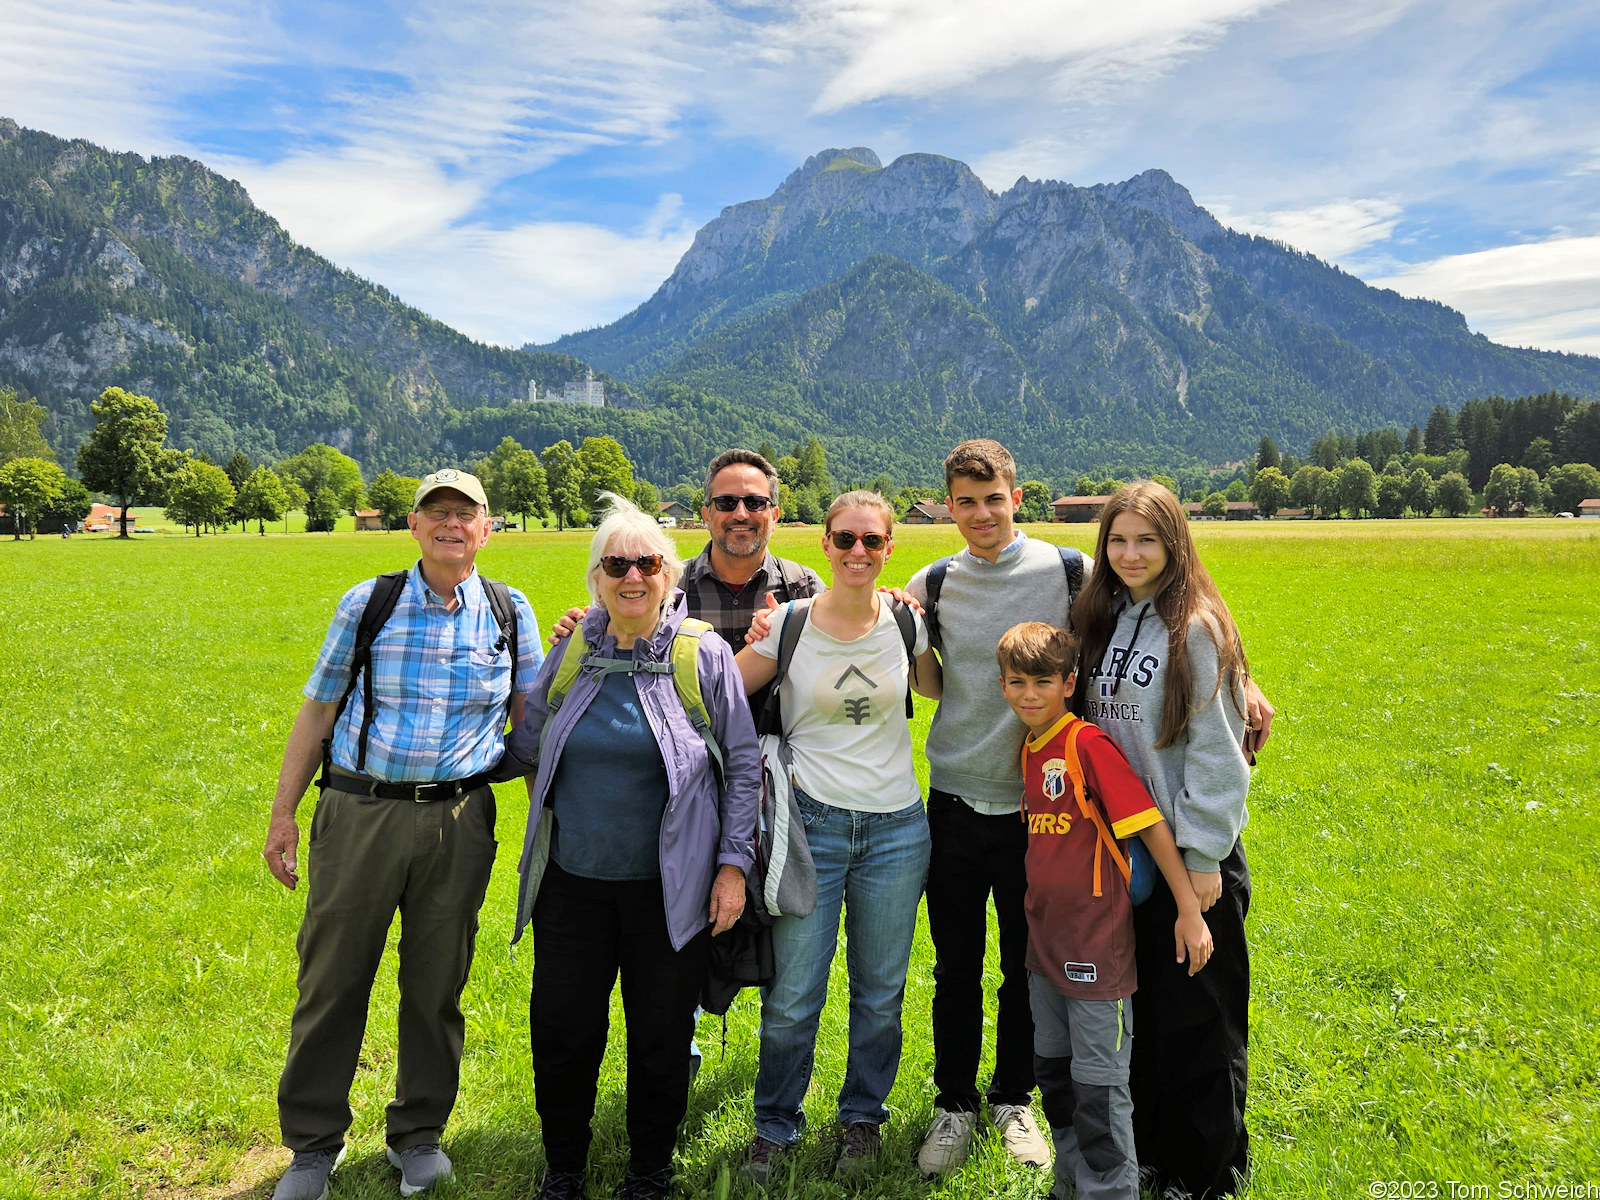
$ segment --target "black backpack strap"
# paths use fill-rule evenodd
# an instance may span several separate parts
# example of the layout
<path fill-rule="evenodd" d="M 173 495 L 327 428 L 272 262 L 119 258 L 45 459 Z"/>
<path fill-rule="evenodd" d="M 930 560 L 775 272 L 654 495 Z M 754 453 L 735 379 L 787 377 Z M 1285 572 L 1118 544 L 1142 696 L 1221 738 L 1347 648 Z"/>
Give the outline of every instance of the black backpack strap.
<path fill-rule="evenodd" d="M 509 588 L 505 583 L 480 576 L 480 580 L 484 588 L 493 614 L 501 633 L 501 647 L 508 647 L 510 655 L 510 687 L 508 691 L 508 708 L 514 700 L 520 646 L 517 610 Z"/>
<path fill-rule="evenodd" d="M 924 620 L 929 632 L 930 642 L 942 643 L 939 633 L 937 609 L 944 580 L 951 561 L 951 557 L 947 556 L 937 560 L 929 566 L 925 580 L 926 601 L 924 607 Z"/>
<path fill-rule="evenodd" d="M 779 710 L 779 691 L 809 617 L 809 606 L 792 605 L 786 609 L 780 627 L 777 660 L 777 670 L 770 684 L 770 691 L 758 725 L 759 732 L 783 734 L 782 728 L 774 728 Z"/>
<path fill-rule="evenodd" d="M 409 569 L 380 575 L 374 579 L 372 589 L 357 626 L 349 681 L 335 713 L 335 725 L 344 712 L 359 676 L 363 684 L 364 713 L 358 743 L 357 771 L 364 771 L 370 729 L 374 720 L 374 703 L 371 664 L 371 647 L 390 617 L 405 586 Z M 324 742 L 324 766 L 330 762 L 331 739 Z"/>
<path fill-rule="evenodd" d="M 1072 631 L 1071 610 L 1082 587 L 1084 572 L 1084 557 L 1078 549 L 1068 546 L 1057 546 L 1068 582 L 1069 597 L 1066 629 Z"/>
<path fill-rule="evenodd" d="M 898 627 L 904 646 L 908 668 L 908 685 L 905 699 L 906 715 L 909 720 L 915 713 L 910 681 L 915 678 L 917 669 L 915 649 L 916 631 L 915 617 L 909 606 L 893 599 L 888 599 L 889 607 Z"/>

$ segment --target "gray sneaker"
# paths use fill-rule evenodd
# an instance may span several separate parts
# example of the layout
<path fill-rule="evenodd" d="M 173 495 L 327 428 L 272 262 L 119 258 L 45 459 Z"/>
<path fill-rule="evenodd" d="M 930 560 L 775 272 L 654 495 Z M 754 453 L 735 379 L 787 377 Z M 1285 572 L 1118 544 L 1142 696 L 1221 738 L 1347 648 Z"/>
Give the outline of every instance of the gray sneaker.
<path fill-rule="evenodd" d="M 389 1162 L 401 1171 L 400 1192 L 402 1197 L 408 1197 L 431 1188 L 438 1180 L 450 1178 L 452 1174 L 452 1163 L 438 1144 L 426 1144 L 409 1147 L 397 1153 L 393 1148 L 386 1149 Z"/>
<path fill-rule="evenodd" d="M 288 1169 L 280 1179 L 273 1194 L 273 1200 L 327 1200 L 329 1193 L 329 1178 L 332 1172 L 345 1158 L 346 1148 L 342 1146 L 336 1149 L 296 1152 Z"/>

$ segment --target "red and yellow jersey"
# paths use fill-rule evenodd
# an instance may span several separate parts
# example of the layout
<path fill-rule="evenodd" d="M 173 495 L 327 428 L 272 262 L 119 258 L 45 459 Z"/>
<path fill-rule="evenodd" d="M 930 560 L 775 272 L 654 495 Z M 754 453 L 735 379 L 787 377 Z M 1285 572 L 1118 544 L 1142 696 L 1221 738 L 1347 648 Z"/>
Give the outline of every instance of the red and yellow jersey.
<path fill-rule="evenodd" d="M 1125 879 L 1112 861 L 1092 819 L 1079 806 L 1068 758 L 1075 752 L 1088 797 L 1118 843 L 1163 819 L 1152 798 L 1116 745 L 1101 730 L 1068 714 L 1041 735 L 1027 740 L 1022 753 L 1023 815 L 1028 824 L 1026 913 L 1029 927 L 1028 969 L 1045 977 L 1059 993 L 1081 999 L 1112 999 L 1130 996 L 1136 987 L 1132 907 Z M 1074 723 L 1079 725 L 1074 747 L 1071 735 Z"/>

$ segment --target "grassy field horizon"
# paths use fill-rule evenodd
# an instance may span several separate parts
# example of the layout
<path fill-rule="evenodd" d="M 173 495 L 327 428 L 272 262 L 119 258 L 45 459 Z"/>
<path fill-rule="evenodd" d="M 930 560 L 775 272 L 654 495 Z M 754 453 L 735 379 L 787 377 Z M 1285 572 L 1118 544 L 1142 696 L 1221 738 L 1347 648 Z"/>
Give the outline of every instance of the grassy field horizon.
<path fill-rule="evenodd" d="M 1369 1191 L 1375 1181 L 1476 1185 L 1600 1182 L 1600 821 L 1600 522 L 1533 520 L 1197 523 L 1200 550 L 1240 623 L 1256 677 L 1281 714 L 1253 782 L 1246 842 L 1253 882 L 1252 1198 L 1428 1194 Z M 265 1198 L 288 1156 L 278 1145 L 274 1096 L 294 993 L 294 937 L 305 898 L 272 882 L 259 855 L 282 746 L 335 601 L 353 582 L 415 561 L 405 533 L 259 537 L 0 538 L 0 674 L 8 704 L 0 756 L 0 834 L 12 851 L 0 911 L 0 1197 Z M 526 799 L 517 785 L 500 788 L 499 855 L 464 1003 L 470 1021 L 461 1098 L 446 1139 L 459 1175 L 445 1197 L 531 1196 L 543 1167 L 526 1045 L 529 951 L 507 949 Z M 905 1004 L 906 1045 L 881 1167 L 850 1194 L 1037 1196 L 1043 1182 L 985 1142 L 964 1170 L 935 1186 L 919 1182 L 910 1162 L 929 1115 L 931 948 L 921 927 Z M 681 1194 L 722 1200 L 745 1191 L 731 1171 L 750 1134 L 758 1006 L 747 992 L 730 1015 L 725 1056 L 713 1020 L 700 1029 L 709 1051 L 680 1144 Z M 393 956 L 381 969 L 355 1094 L 350 1159 L 335 1177 L 335 1199 L 396 1196 L 382 1146 L 382 1108 L 393 1087 Z M 483 572 L 527 590 L 542 626 L 582 596 L 588 531 L 496 533 L 478 559 Z M 621 1017 L 617 1017 L 597 1116 L 592 1195 L 620 1180 L 622 1161 Z M 841 955 L 807 1106 L 815 1130 L 828 1122 L 845 1060 Z M 887 583 L 960 546 L 949 526 L 899 528 Z M 811 1134 L 784 1195 L 834 1196 L 825 1147 Z M 783 529 L 773 549 L 821 568 L 819 529 Z M 1027 532 L 1091 549 L 1094 525 L 1047 525 Z M 919 749 L 933 706 L 920 701 L 913 735 Z M 678 533 L 684 556 L 699 551 L 704 531 Z"/>

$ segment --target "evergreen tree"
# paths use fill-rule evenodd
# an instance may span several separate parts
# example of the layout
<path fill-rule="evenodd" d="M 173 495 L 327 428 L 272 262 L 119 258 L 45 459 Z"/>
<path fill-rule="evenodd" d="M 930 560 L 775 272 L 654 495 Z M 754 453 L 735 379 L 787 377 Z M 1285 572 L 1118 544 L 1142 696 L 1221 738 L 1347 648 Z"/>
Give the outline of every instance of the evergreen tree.
<path fill-rule="evenodd" d="M 1554 455 L 1551 441 L 1544 437 L 1536 437 L 1531 440 L 1522 455 L 1520 465 L 1542 475 L 1549 471 L 1554 462 Z"/>
<path fill-rule="evenodd" d="M 1255 462 L 1257 472 L 1268 467 L 1281 469 L 1282 463 L 1281 455 L 1272 438 L 1264 435 L 1260 440 Z"/>
<path fill-rule="evenodd" d="M 128 538 L 127 511 L 130 502 L 143 499 L 158 490 L 166 460 L 163 455 L 167 424 L 166 417 L 151 398 L 126 392 L 121 388 L 109 387 L 90 406 L 96 422 L 90 437 L 78 451 L 79 475 L 86 487 L 116 496 L 121 508 L 119 537 Z"/>
<path fill-rule="evenodd" d="M 1424 450 L 1424 440 L 1422 431 L 1418 425 L 1413 423 L 1408 430 L 1404 444 L 1407 456 L 1419 454 Z"/>
<path fill-rule="evenodd" d="M 242 533 L 246 527 L 246 519 L 237 506 L 237 497 L 243 486 L 254 470 L 254 465 L 249 457 L 244 452 L 235 450 L 223 468 L 235 490 L 235 504 L 226 517 L 228 524 L 240 523 Z"/>
<path fill-rule="evenodd" d="M 1427 420 L 1423 441 L 1425 450 L 1429 455 L 1443 456 L 1458 447 L 1458 433 L 1456 415 L 1442 404 L 1436 404 L 1431 411 Z"/>

